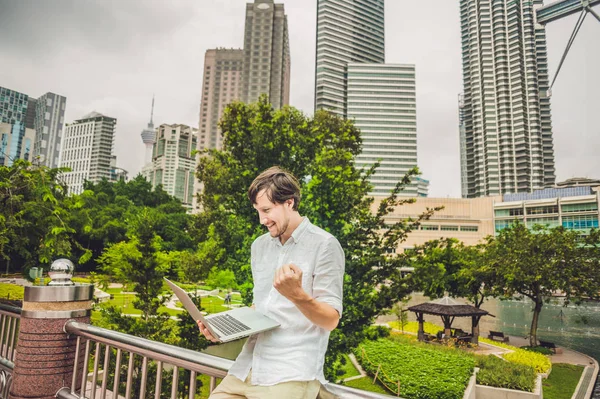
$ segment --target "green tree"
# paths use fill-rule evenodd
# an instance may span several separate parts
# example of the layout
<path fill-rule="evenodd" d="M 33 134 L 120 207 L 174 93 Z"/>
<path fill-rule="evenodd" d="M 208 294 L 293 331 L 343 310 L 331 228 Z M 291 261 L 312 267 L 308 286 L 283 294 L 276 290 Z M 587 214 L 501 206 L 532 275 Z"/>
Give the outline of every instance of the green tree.
<path fill-rule="evenodd" d="M 391 195 L 376 205 L 373 198 L 367 196 L 370 189 L 368 179 L 375 171 L 377 164 L 367 170 L 359 170 L 354 167 L 354 159 L 361 151 L 360 133 L 351 121 L 344 120 L 324 111 L 318 111 L 311 119 L 290 106 L 274 111 L 264 95 L 256 104 L 231 103 L 226 109 L 220 124 L 223 135 L 223 151 L 207 150 L 201 154 L 197 175 L 205 188 L 199 197 L 203 212 L 197 216 L 192 234 L 199 243 L 210 239 L 223 251 L 219 268 L 232 270 L 237 278 L 246 302 L 251 303 L 250 245 L 264 230 L 247 198 L 246 191 L 252 181 L 261 171 L 278 164 L 300 178 L 303 198 L 300 204 L 300 213 L 338 238 L 346 254 L 346 274 L 344 284 L 344 314 L 337 329 L 332 332 L 326 362 L 328 376 L 335 378 L 333 365 L 342 353 L 347 353 L 365 338 L 365 331 L 378 315 L 382 314 L 410 291 L 408 280 L 403 278 L 399 270 L 402 259 L 390 254 L 420 220 L 410 220 L 389 224 L 384 223 L 384 217 L 395 207 L 414 200 L 397 198 L 397 194 L 418 171 L 414 169 L 401 181 Z"/>
<path fill-rule="evenodd" d="M 555 294 L 560 293 L 566 297 L 567 302 L 572 299 L 578 300 L 583 297 L 597 298 L 600 291 L 600 282 L 596 268 L 598 261 L 593 255 L 600 245 L 599 235 L 596 231 L 582 239 L 577 231 L 569 230 L 559 227 L 551 229 L 537 225 L 531 230 L 521 223 L 517 223 L 500 231 L 497 236 L 488 238 L 485 257 L 487 264 L 497 272 L 497 279 L 495 289 L 497 293 L 505 297 L 516 295 L 527 297 L 533 301 L 533 315 L 530 331 L 530 346 L 537 346 L 537 331 L 539 318 L 544 302 L 548 300 Z"/>
<path fill-rule="evenodd" d="M 26 273 L 29 268 L 35 266 L 49 266 L 52 260 L 58 257 L 69 257 L 75 243 L 71 240 L 72 229 L 67 222 L 69 213 L 63 208 L 63 202 L 66 192 L 66 186 L 59 181 L 58 176 L 63 170 L 36 166 L 22 160 L 16 160 L 12 166 L 0 166 L 0 258 L 4 260 L 6 271 L 17 270 Z"/>
<path fill-rule="evenodd" d="M 448 295 L 454 297 L 463 297 L 469 299 L 477 309 L 482 305 L 486 297 L 494 296 L 492 288 L 495 283 L 495 271 L 482 261 L 482 246 L 467 246 L 455 238 L 443 238 L 436 240 L 432 240 L 405 253 L 408 261 L 414 268 L 412 278 L 416 289 L 422 291 L 427 296 L 434 299 Z"/>
<path fill-rule="evenodd" d="M 168 254 L 162 251 L 162 238 L 155 233 L 155 220 L 156 212 L 148 208 L 144 208 L 134 219 L 128 235 L 129 240 L 110 245 L 99 258 L 103 272 L 113 277 L 118 281 L 125 283 L 130 283 L 137 297 L 133 300 L 134 307 L 142 311 L 144 321 L 148 322 L 151 316 L 156 316 L 159 308 L 165 300 L 162 295 L 163 279 L 168 273 L 171 267 Z"/>
<path fill-rule="evenodd" d="M 399 325 L 401 329 L 402 333 L 404 333 L 404 328 L 408 322 L 408 310 L 406 307 L 410 298 L 411 297 L 406 297 L 392 306 L 391 313 L 396 316 L 396 320 Z"/>

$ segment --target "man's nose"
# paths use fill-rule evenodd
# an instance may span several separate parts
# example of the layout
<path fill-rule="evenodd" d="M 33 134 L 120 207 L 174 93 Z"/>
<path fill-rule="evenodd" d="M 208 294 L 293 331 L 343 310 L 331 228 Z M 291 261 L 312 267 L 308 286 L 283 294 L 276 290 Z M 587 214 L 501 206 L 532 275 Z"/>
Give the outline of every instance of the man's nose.
<path fill-rule="evenodd" d="M 262 219 L 261 217 L 260 223 L 264 225 L 267 224 L 267 219 L 268 218 L 264 217 Z"/>

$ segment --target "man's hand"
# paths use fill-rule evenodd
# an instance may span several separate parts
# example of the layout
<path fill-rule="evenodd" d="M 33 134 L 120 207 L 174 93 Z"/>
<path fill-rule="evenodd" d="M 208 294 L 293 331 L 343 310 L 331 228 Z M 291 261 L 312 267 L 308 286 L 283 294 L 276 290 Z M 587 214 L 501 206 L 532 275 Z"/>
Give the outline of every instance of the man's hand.
<path fill-rule="evenodd" d="M 213 336 L 210 332 L 203 324 L 199 319 L 197 322 L 197 324 L 201 333 L 210 341 L 214 343 L 220 342 L 218 339 Z"/>
<path fill-rule="evenodd" d="M 292 302 L 299 300 L 304 299 L 308 296 L 302 287 L 302 270 L 297 266 L 293 264 L 289 264 L 281 267 L 282 268 L 277 269 L 274 276 L 273 285 L 277 290 L 281 294 Z"/>

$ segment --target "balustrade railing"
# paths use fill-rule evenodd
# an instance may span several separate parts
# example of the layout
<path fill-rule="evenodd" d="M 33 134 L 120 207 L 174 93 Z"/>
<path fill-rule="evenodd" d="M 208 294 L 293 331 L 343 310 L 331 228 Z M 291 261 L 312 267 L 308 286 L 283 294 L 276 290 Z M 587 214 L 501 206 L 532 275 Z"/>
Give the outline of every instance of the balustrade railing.
<path fill-rule="evenodd" d="M 0 304 L 0 399 L 7 399 L 9 390 L 12 383 L 12 375 L 14 367 L 15 353 L 16 344 L 18 336 L 21 309 L 11 306 Z"/>
<path fill-rule="evenodd" d="M 162 399 L 167 398 L 176 399 L 206 397 L 215 387 L 219 378 L 224 378 L 233 361 L 166 344 L 137 337 L 71 320 L 64 325 L 64 332 L 69 336 L 68 340 L 76 339 L 74 359 L 72 363 L 73 371 L 71 381 L 65 381 L 66 385 L 55 394 L 58 399 Z M 16 352 L 19 330 L 21 309 L 14 307 L 0 304 L 0 399 L 8 398 L 13 379 L 12 374 L 17 359 Z M 320 394 L 320 398 L 376 399 L 390 398 L 390 396 L 355 389 L 334 384 L 327 384 Z"/>

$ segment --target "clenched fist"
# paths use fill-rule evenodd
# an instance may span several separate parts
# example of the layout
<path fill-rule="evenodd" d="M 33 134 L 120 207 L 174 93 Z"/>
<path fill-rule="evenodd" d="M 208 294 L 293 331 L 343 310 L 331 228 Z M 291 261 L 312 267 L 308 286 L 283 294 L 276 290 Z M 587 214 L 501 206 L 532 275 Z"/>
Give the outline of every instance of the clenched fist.
<path fill-rule="evenodd" d="M 275 271 L 273 285 L 277 290 L 281 294 L 289 300 L 294 301 L 303 298 L 306 294 L 302 287 L 302 270 L 297 266 L 293 264 L 289 264 L 283 266 Z"/>

